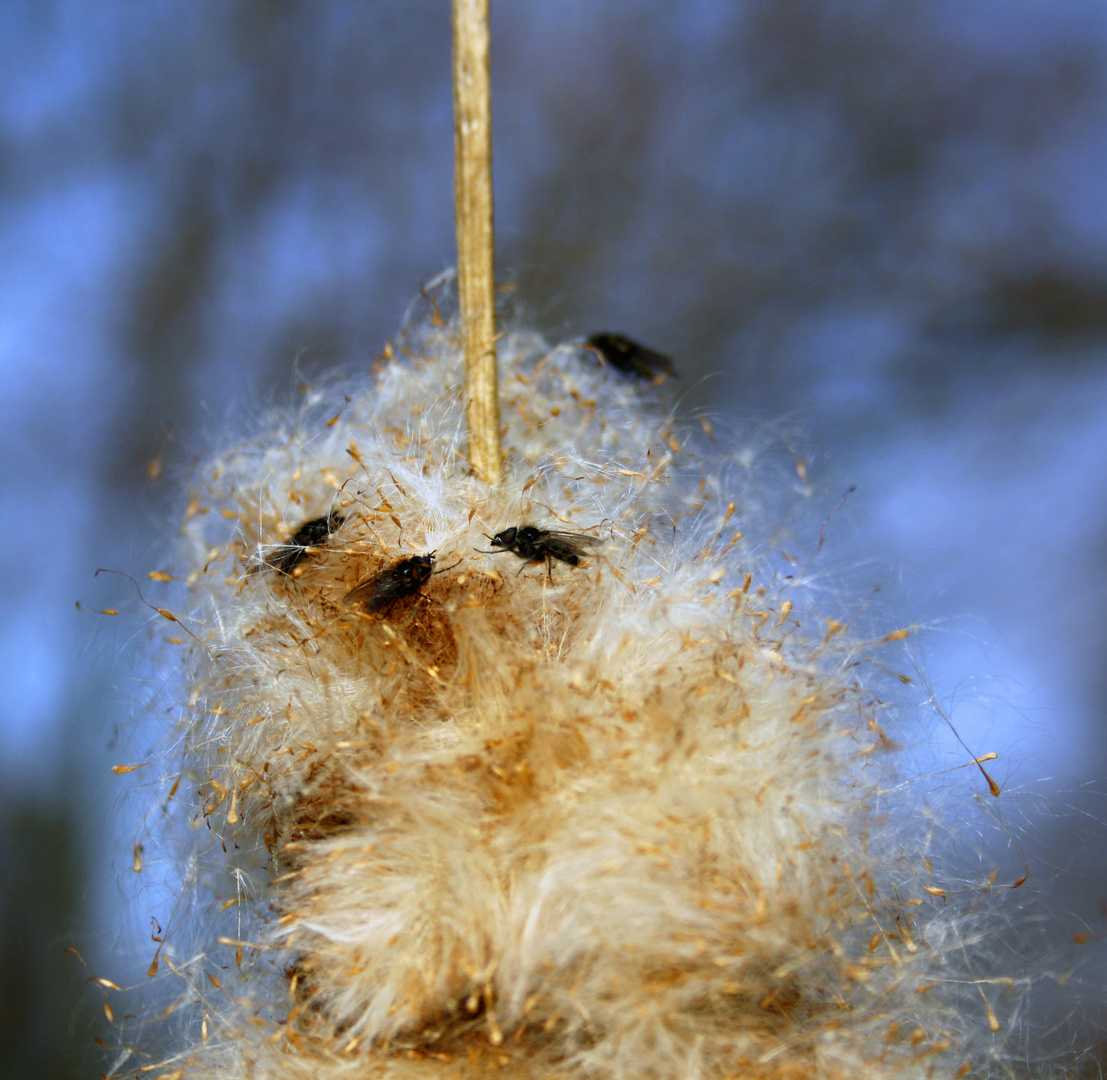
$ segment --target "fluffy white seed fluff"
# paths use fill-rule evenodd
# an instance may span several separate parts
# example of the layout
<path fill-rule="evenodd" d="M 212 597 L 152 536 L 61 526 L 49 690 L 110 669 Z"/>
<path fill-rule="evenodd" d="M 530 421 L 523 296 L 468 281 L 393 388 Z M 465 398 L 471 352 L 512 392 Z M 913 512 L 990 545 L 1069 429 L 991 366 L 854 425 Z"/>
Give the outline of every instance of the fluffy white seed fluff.
<path fill-rule="evenodd" d="M 942 906 L 919 885 L 923 861 L 901 812 L 884 796 L 894 756 L 863 658 L 879 652 L 820 614 L 757 531 L 755 489 L 739 465 L 708 460 L 641 384 L 597 363 L 594 353 L 512 330 L 499 342 L 507 476 L 495 489 L 473 476 L 464 456 L 462 369 L 456 325 L 433 316 L 410 328 L 363 387 L 307 392 L 304 408 L 205 466 L 185 518 L 189 588 L 176 611 L 188 660 L 173 797 L 198 835 L 182 885 L 194 914 L 167 927 L 160 978 L 185 977 L 178 1047 L 162 1070 L 167 1076 L 235 1078 L 578 1077 L 617 1079 L 952 1077 L 987 1066 L 977 1031 L 987 995 L 971 987 L 974 1012 L 949 989 L 968 930 L 927 913 Z M 526 524 L 567 533 L 583 554 L 579 564 L 528 562 L 490 544 L 497 532 Z M 399 560 L 435 553 L 435 572 L 419 589 L 394 587 Z M 301 525 L 337 514 L 292 566 L 275 567 Z M 343 599 L 361 583 L 381 598 L 377 611 Z"/>

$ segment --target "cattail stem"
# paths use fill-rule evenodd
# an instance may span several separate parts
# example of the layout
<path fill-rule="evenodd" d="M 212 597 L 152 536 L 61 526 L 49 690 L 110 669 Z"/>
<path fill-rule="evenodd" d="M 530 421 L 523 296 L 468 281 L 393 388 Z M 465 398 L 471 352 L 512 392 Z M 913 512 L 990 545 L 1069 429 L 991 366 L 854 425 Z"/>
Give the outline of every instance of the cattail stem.
<path fill-rule="evenodd" d="M 500 479 L 502 467 L 495 332 L 495 300 L 493 258 L 493 212 L 488 0 L 452 0 L 455 139 L 455 197 L 460 309 L 463 330 L 470 460 L 476 472 L 492 483 Z"/>

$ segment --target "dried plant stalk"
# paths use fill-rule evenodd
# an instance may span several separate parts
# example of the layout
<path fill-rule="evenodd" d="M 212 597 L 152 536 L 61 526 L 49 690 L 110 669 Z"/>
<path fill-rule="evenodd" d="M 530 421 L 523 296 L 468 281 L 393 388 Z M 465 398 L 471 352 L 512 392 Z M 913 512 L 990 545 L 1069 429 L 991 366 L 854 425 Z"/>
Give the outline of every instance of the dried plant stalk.
<path fill-rule="evenodd" d="M 455 206 L 458 255 L 459 295 L 464 345 L 470 459 L 476 472 L 492 483 L 499 481 L 502 469 L 495 335 L 495 320 L 491 120 L 489 61 L 488 0 L 452 0 L 455 133 Z"/>

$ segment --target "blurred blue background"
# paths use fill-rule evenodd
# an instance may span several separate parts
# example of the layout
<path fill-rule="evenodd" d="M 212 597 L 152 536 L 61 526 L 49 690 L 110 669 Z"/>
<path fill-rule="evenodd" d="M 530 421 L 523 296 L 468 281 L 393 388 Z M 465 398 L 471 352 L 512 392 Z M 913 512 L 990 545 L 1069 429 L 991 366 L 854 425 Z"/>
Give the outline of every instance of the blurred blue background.
<path fill-rule="evenodd" d="M 881 585 L 888 624 L 925 623 L 920 654 L 936 696 L 974 752 L 1003 751 L 992 770 L 1008 790 L 1034 796 L 1013 825 L 1052 920 L 1041 929 L 1043 949 L 1089 934 L 1080 976 L 1092 992 L 1059 1009 L 1058 1042 L 1090 1047 L 1102 1038 L 1107 917 L 1107 731 L 1107 4 L 1095 2 L 855 0 L 567 0 L 492 4 L 497 262 L 517 307 L 554 338 L 621 330 L 676 358 L 682 410 L 709 410 L 719 436 L 752 420 L 774 419 L 781 443 L 799 438 L 814 482 L 833 507 L 850 484 L 858 488 L 832 523 L 824 559 Z M 362 370 L 396 328 L 421 282 L 453 261 L 450 49 L 447 1 L 269 2 L 250 0 L 8 0 L 0 9 L 0 339 L 4 530 L 10 541 L 3 579 L 0 729 L 0 1025 L 9 1077 L 66 1077 L 100 1072 L 101 999 L 82 982 L 88 973 L 135 980 L 146 964 L 119 914 L 134 836 L 112 773 L 155 698 L 137 668 L 145 614 L 119 579 L 92 578 L 100 565 L 143 576 L 162 565 L 173 528 L 174 474 L 228 424 L 229 401 L 271 401 L 322 369 Z M 920 762 L 943 761 L 941 748 L 916 747 Z M 126 607 L 115 620 L 76 609 Z M 134 924 L 158 914 L 130 901 Z"/>

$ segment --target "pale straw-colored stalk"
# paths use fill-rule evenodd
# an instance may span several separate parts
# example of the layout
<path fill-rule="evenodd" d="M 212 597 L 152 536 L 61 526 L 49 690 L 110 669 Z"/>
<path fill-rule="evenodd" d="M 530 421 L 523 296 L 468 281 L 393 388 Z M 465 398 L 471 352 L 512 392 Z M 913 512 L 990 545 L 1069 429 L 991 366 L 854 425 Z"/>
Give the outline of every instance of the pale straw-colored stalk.
<path fill-rule="evenodd" d="M 499 482 L 502 469 L 496 352 L 491 125 L 488 0 L 452 0 L 455 137 L 455 203 L 460 311 L 464 346 L 466 399 L 469 437 L 469 457 L 476 472 L 491 483 Z"/>

